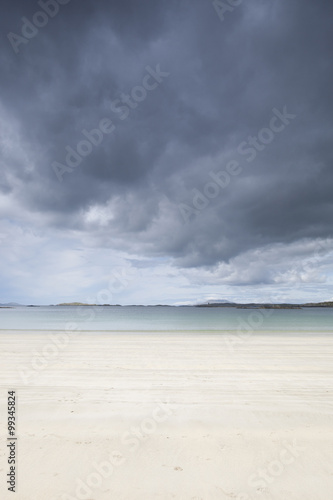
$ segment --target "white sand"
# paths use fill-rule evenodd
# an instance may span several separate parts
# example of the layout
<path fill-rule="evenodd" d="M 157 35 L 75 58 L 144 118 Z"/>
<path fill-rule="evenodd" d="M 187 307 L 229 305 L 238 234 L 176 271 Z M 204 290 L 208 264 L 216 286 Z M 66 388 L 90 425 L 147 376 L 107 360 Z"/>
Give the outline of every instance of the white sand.
<path fill-rule="evenodd" d="M 72 338 L 66 348 L 57 349 L 54 359 L 41 368 L 31 366 L 42 351 L 51 352 L 48 333 L 2 332 L 0 336 L 1 437 L 0 498 L 23 500 L 83 499 L 88 500 L 200 500 L 227 499 L 250 500 L 331 500 L 333 496 L 333 336 L 255 335 L 236 343 L 224 335 L 156 334 L 81 334 Z M 17 494 L 7 492 L 6 407 L 7 389 L 16 389 L 18 396 L 18 473 Z"/>

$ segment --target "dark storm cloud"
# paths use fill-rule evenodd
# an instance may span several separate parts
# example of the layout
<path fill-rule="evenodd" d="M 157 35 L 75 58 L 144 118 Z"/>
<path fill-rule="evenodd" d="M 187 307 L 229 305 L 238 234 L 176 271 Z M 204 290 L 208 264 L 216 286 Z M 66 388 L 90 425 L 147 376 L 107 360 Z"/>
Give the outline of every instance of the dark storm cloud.
<path fill-rule="evenodd" d="M 154 255 L 175 257 L 180 266 L 212 265 L 254 248 L 273 243 L 290 243 L 301 238 L 332 237 L 332 131 L 333 101 L 331 97 L 332 67 L 331 63 L 333 7 L 327 2 L 255 0 L 240 5 L 221 22 L 211 2 L 169 1 L 72 1 L 60 7 L 59 13 L 15 54 L 7 38 L 7 32 L 21 33 L 22 15 L 30 19 L 40 8 L 37 2 L 13 1 L 7 6 L 1 20 L 2 39 L 1 60 L 3 71 L 0 84 L 2 105 L 8 120 L 14 123 L 27 156 L 18 158 L 5 151 L 0 186 L 4 192 L 12 191 L 27 212 L 48 214 L 50 225 L 87 231 L 96 244 Z M 182 202 L 191 206 L 193 189 L 203 190 L 211 171 L 220 172 L 232 158 L 242 163 L 242 171 L 207 207 L 185 224 L 178 207 Z M 111 119 L 116 128 L 72 172 L 64 174 L 63 182 L 59 182 L 52 167 L 53 162 L 65 163 L 66 145 L 74 148 L 83 137 L 82 129 L 95 129 L 103 118 Z M 268 125 L 275 107 L 282 112 L 284 106 L 297 117 L 250 163 L 236 151 L 239 145 Z M 111 102 L 141 85 L 149 67 L 157 67 L 170 74 L 123 120 L 111 108 Z M 86 213 L 96 205 L 113 215 L 106 226 L 87 220 Z"/>

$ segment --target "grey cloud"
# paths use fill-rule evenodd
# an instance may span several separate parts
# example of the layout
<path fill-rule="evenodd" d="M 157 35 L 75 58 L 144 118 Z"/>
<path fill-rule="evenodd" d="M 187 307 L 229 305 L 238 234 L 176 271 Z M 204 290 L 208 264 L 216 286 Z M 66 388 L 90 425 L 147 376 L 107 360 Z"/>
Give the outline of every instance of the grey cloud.
<path fill-rule="evenodd" d="M 333 7 L 326 2 L 280 1 L 243 3 L 221 23 L 210 2 L 114 1 L 72 1 L 15 56 L 7 39 L 1 49 L 1 61 L 6 68 L 0 84 L 3 105 L 9 118 L 17 125 L 22 144 L 28 145 L 31 168 L 27 170 L 26 159 L 5 155 L 0 187 L 5 192 L 14 191 L 18 203 L 28 212 L 48 214 L 48 224 L 56 228 L 77 229 L 100 245 L 155 256 L 171 257 L 179 267 L 214 266 L 246 252 L 270 244 L 291 243 L 304 238 L 324 238 L 332 236 L 332 142 L 330 133 L 333 115 L 331 93 L 332 69 L 331 60 Z M 203 210 L 185 226 L 178 209 L 179 203 L 191 203 L 192 189 L 203 189 L 211 170 L 218 173 L 232 157 L 240 161 L 243 171 Z M 66 145 L 76 148 L 82 129 L 92 130 L 105 116 L 113 121 L 117 128 L 60 184 L 51 167 L 53 161 L 64 161 Z M 236 152 L 239 144 L 267 125 L 274 107 L 281 109 L 285 106 L 298 117 L 250 164 Z M 110 108 L 111 101 L 141 84 L 147 65 L 158 65 L 171 75 L 122 121 Z M 9 4 L 1 21 L 4 40 L 8 31 L 20 32 L 20 16 L 30 17 L 38 8 L 37 2 L 16 1 Z M 107 224 L 87 221 L 86 214 L 92 206 L 109 207 L 112 217 Z M 271 279 L 263 272 L 262 281 Z M 248 279 L 254 283 L 259 280 L 253 276 Z"/>

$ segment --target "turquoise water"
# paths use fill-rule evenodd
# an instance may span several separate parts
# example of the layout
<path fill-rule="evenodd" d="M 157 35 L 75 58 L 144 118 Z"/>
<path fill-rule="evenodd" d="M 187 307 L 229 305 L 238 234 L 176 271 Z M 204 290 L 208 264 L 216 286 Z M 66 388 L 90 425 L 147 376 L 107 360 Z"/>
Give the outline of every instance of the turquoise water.
<path fill-rule="evenodd" d="M 165 307 L 118 307 L 114 306 L 104 307 L 77 307 L 18 307 L 10 309 L 0 309 L 0 330 L 64 330 L 72 322 L 79 330 L 90 331 L 193 331 L 197 332 L 218 331 L 274 331 L 309 332 L 307 333 L 333 332 L 333 309 L 317 308 L 294 310 L 257 310 L 226 308 Z"/>

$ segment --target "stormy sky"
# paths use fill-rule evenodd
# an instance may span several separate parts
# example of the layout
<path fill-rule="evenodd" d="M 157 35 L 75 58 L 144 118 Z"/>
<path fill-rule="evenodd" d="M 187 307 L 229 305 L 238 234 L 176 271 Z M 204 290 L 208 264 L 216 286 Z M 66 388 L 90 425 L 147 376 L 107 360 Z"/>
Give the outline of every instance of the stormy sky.
<path fill-rule="evenodd" d="M 130 304 L 176 304 L 218 299 L 241 301 L 289 301 L 328 300 L 333 298 L 333 178 L 332 163 L 333 101 L 332 96 L 333 4 L 323 0 L 233 0 L 225 1 L 195 0 L 57 0 L 23 1 L 2 2 L 1 25 L 0 130 L 0 280 L 0 301 L 44 304 L 73 301 Z"/>

